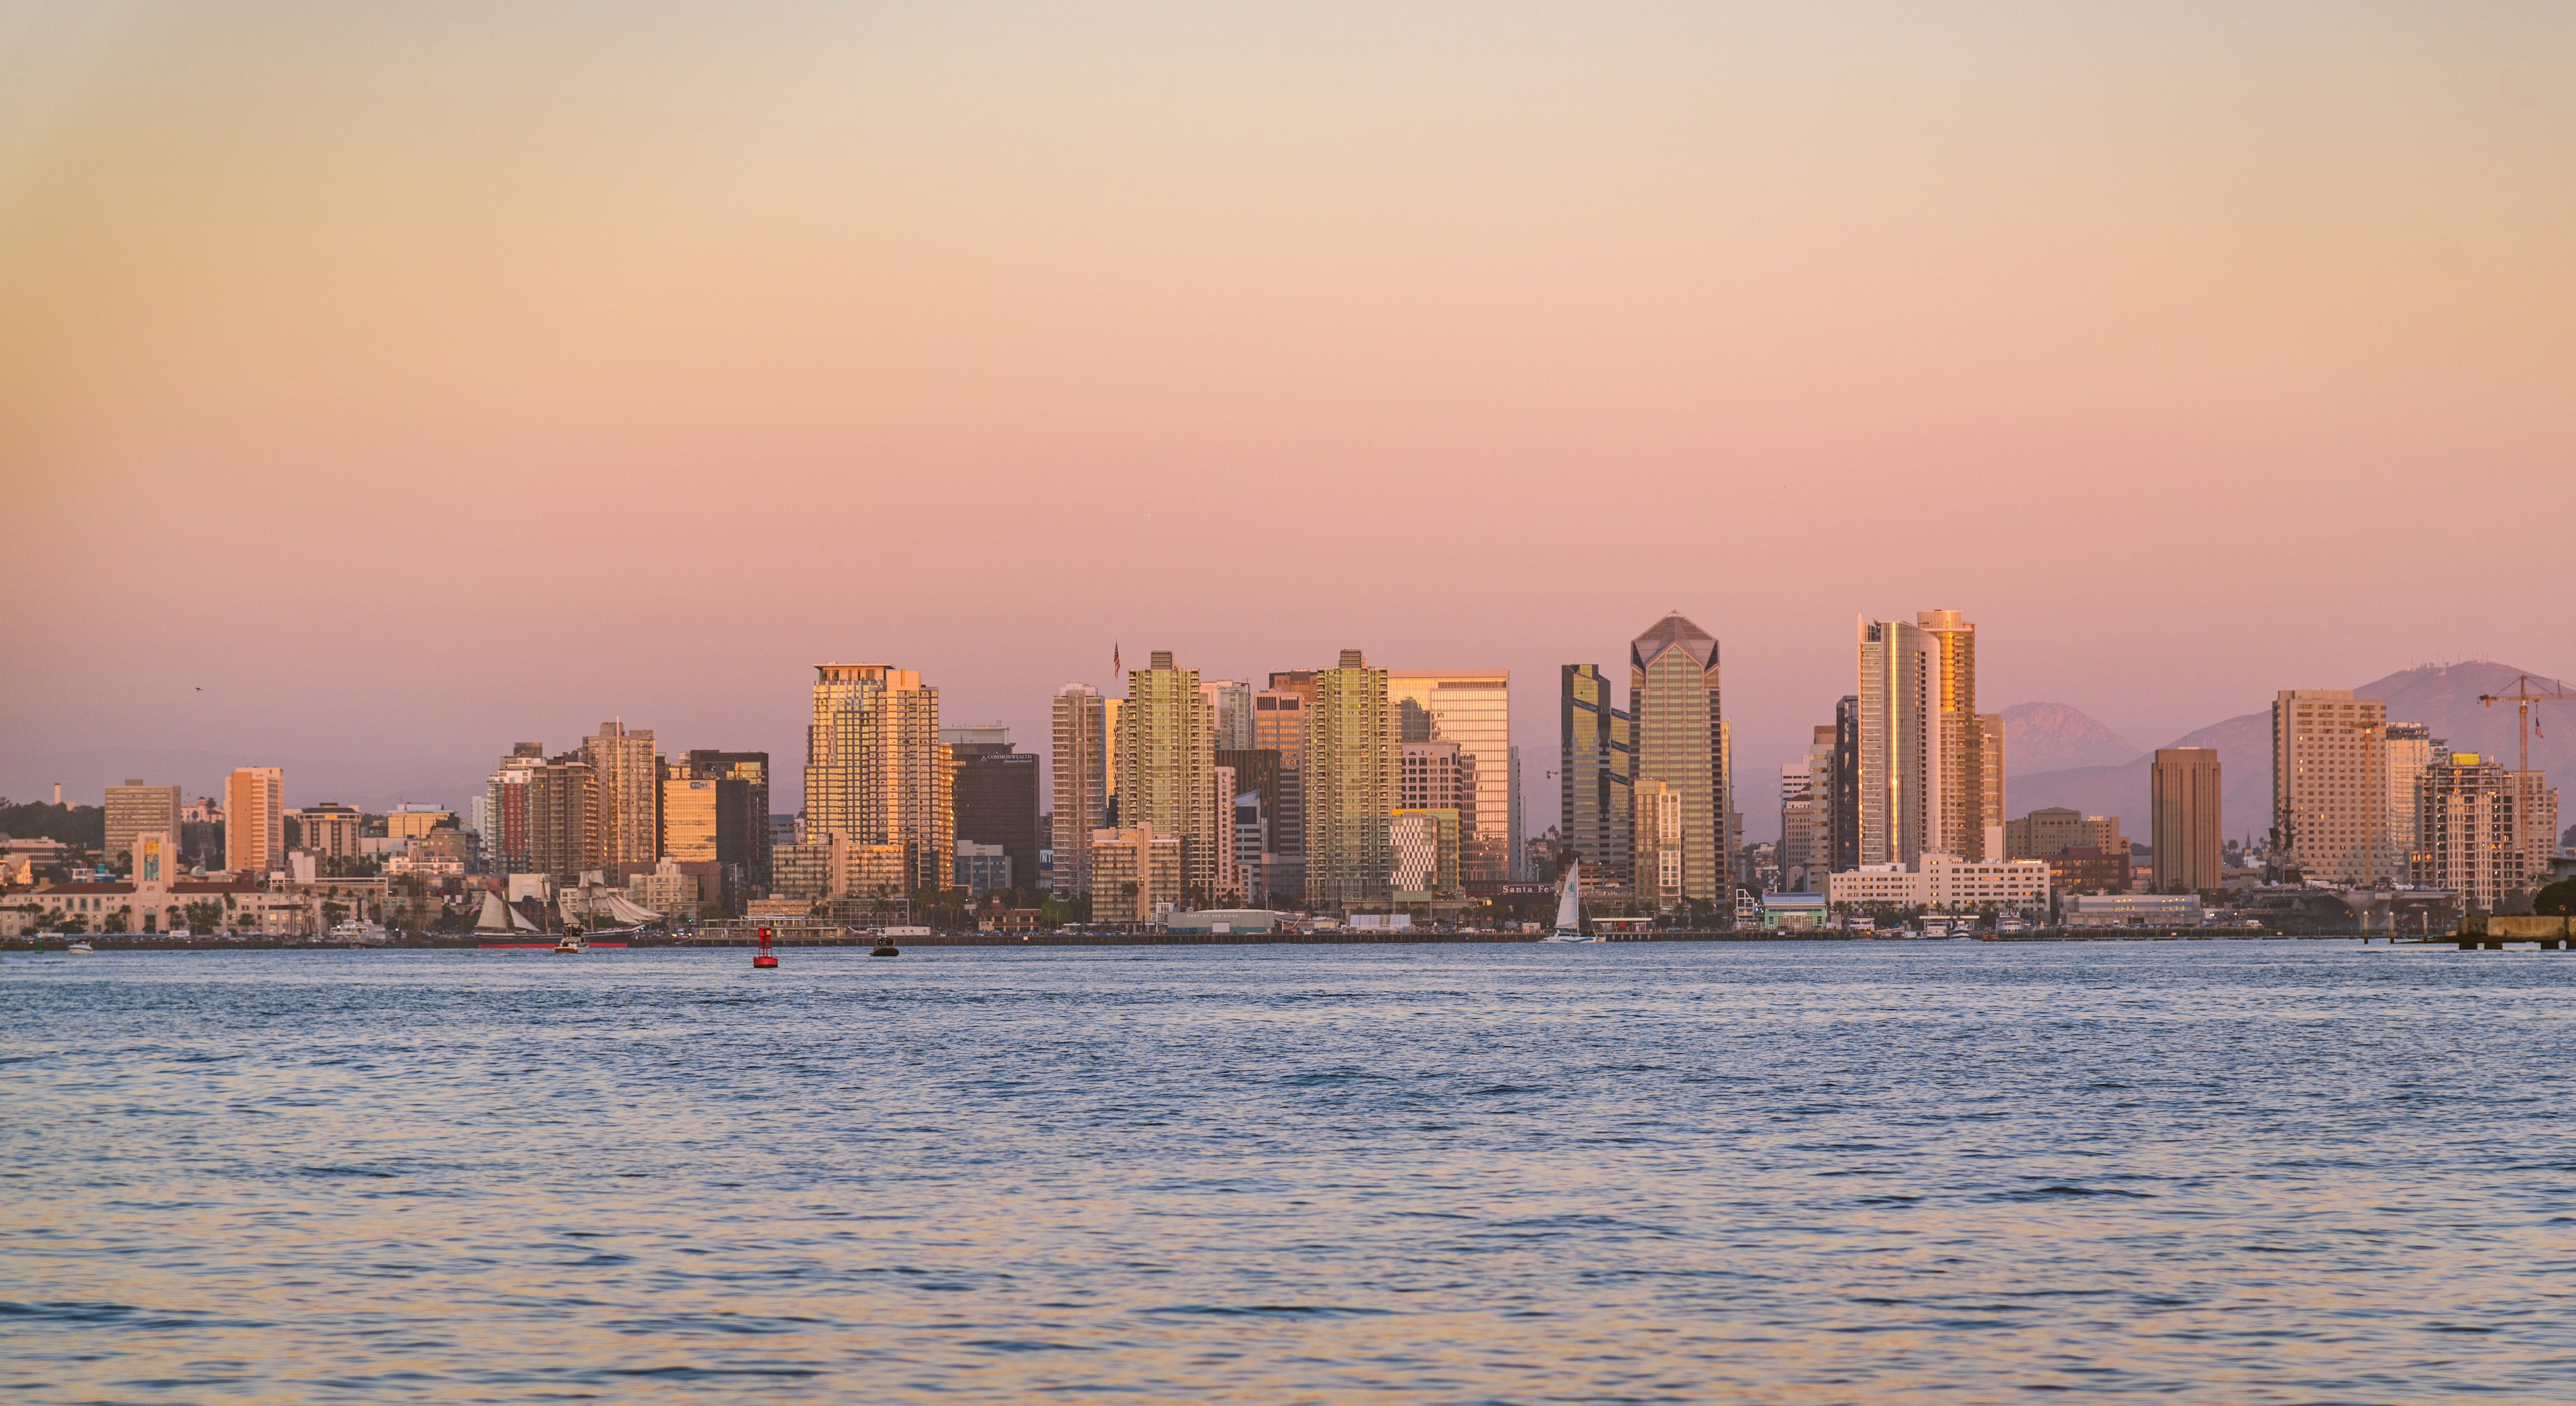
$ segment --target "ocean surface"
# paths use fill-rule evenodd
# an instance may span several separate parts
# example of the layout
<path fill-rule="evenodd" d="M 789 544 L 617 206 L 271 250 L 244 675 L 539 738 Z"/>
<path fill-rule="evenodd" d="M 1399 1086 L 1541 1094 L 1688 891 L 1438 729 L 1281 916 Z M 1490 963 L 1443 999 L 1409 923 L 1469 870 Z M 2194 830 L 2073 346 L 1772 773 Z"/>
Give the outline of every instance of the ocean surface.
<path fill-rule="evenodd" d="M 2016 1401 L 2070 1397 L 2242 1402 L 2576 1400 L 2576 954 L 2471 953 L 2316 942 L 916 950 L 889 962 L 852 950 L 788 951 L 781 972 L 754 975 L 746 951 L 121 953 L 0 967 L 0 1396 L 32 1402 L 421 1401 Z"/>

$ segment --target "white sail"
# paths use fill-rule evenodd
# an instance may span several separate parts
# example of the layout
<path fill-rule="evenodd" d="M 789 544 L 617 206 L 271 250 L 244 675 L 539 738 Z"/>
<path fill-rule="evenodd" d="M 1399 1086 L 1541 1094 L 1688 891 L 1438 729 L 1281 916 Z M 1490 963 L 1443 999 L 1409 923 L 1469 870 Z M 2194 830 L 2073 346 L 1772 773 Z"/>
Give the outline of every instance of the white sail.
<path fill-rule="evenodd" d="M 1568 867 L 1561 891 L 1554 927 L 1558 934 L 1579 933 L 1580 926 L 1579 864 Z"/>
<path fill-rule="evenodd" d="M 504 903 L 498 894 L 487 892 L 484 897 L 482 909 L 476 924 L 476 932 L 536 931 L 536 925 L 528 920 L 515 909 Z"/>

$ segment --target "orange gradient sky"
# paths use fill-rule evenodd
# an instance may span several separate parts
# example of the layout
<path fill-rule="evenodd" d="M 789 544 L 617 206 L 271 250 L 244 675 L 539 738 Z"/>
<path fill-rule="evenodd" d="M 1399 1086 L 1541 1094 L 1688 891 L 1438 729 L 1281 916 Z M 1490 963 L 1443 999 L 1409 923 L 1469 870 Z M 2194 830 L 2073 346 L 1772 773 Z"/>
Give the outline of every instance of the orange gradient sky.
<path fill-rule="evenodd" d="M 719 7 L 0 5 L 0 563 L 9 627 L 0 691 L 0 792 L 144 777 L 212 791 L 223 765 L 285 762 L 290 800 L 463 801 L 513 741 L 565 746 L 612 714 L 685 746 L 767 747 L 794 801 L 811 662 L 880 659 L 922 669 L 954 722 L 1000 718 L 1040 745 L 1046 695 L 1158 646 L 1218 677 L 1313 665 L 1352 645 L 1394 666 L 1510 667 L 1534 831 L 1555 818 L 1556 665 L 1623 662 L 1626 638 L 1674 607 L 1719 635 L 1754 833 L 1774 769 L 1852 685 L 1852 617 L 1959 607 L 1981 626 L 1982 702 L 2066 701 L 2149 746 L 2298 686 L 2348 686 L 2420 661 L 2480 655 L 2576 674 L 2576 10 L 2563 5 Z"/>

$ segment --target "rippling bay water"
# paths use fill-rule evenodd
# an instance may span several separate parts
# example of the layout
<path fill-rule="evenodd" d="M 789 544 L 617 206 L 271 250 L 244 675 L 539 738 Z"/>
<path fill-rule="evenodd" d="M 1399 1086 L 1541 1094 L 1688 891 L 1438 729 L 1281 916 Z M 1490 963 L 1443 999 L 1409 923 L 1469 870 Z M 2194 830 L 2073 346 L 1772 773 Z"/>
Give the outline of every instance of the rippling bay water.
<path fill-rule="evenodd" d="M 754 976 L 744 952 L 127 954 L 0 973 L 0 1389 L 40 1401 L 728 1399 L 1663 1401 L 2007 1400 L 2044 1392 L 2216 1401 L 2576 1398 L 2576 1156 L 2567 1109 L 2576 954 L 2472 954 L 2317 943 L 940 950 L 790 952 L 783 972 Z"/>

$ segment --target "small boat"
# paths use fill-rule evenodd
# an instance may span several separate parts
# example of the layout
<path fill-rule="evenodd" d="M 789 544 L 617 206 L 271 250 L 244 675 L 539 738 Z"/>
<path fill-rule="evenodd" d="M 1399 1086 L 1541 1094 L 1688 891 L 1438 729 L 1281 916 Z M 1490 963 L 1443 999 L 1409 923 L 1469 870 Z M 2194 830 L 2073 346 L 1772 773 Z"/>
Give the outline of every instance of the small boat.
<path fill-rule="evenodd" d="M 331 943 L 347 946 L 387 946 L 390 940 L 389 930 L 377 923 L 354 918 L 335 925 L 329 930 L 328 938 Z"/>
<path fill-rule="evenodd" d="M 1560 891 L 1558 908 L 1553 929 L 1540 940 L 1549 944 L 1588 944 L 1601 942 L 1602 938 L 1596 933 L 1583 932 L 1580 921 L 1579 864 L 1568 866 Z"/>
<path fill-rule="evenodd" d="M 876 944 L 870 951 L 872 957 L 894 957 L 900 955 L 900 950 L 890 937 L 880 934 Z"/>
<path fill-rule="evenodd" d="M 566 932 L 552 949 L 556 954 L 581 954 L 585 949 L 581 937 L 578 933 Z"/>
<path fill-rule="evenodd" d="M 68 944 L 65 950 L 68 955 L 86 955 L 93 954 L 95 949 L 91 944 L 83 940 L 74 940 Z"/>

